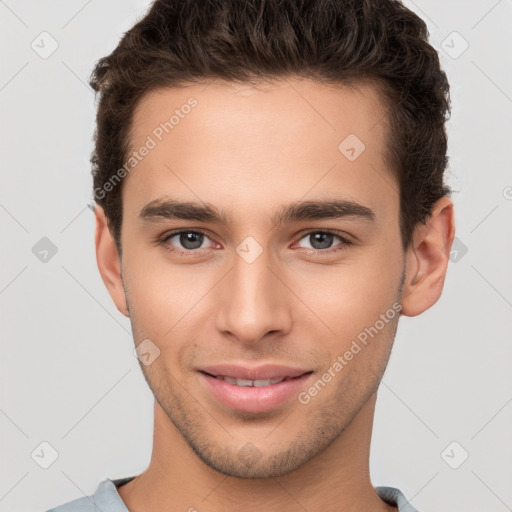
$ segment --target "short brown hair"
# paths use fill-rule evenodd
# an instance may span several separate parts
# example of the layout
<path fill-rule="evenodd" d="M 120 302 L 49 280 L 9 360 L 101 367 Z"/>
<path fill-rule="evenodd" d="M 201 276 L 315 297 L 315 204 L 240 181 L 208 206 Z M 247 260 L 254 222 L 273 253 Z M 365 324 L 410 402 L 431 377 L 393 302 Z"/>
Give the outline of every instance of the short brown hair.
<path fill-rule="evenodd" d="M 425 223 L 436 201 L 452 191 L 442 182 L 447 163 L 447 140 L 445 124 L 450 112 L 449 85 L 436 51 L 428 42 L 428 32 L 425 22 L 397 0 L 308 0 L 155 0 L 142 19 L 126 32 L 113 52 L 97 61 L 89 83 L 99 95 L 95 137 L 95 149 L 91 157 L 94 193 L 96 201 L 105 211 L 109 227 L 119 251 L 122 219 L 121 182 L 115 186 L 128 153 L 135 107 L 144 94 L 161 87 L 177 87 L 214 79 L 247 82 L 297 76 L 332 84 L 351 85 L 370 80 L 379 86 L 387 109 L 386 120 L 390 134 L 387 143 L 389 158 L 400 192 L 400 229 L 404 251 L 409 246 L 417 222 Z"/>

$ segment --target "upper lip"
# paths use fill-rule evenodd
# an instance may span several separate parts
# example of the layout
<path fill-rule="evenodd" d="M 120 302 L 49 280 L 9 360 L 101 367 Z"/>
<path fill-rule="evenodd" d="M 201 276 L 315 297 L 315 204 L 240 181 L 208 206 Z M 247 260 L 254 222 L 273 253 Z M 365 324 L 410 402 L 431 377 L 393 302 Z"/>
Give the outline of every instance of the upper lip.
<path fill-rule="evenodd" d="M 221 364 L 217 365 L 205 366 L 198 369 L 213 376 L 224 376 L 241 379 L 250 380 L 265 380 L 278 378 L 295 377 L 311 371 L 303 369 L 290 367 L 282 365 L 271 364 L 267 364 L 255 367 L 250 367 L 232 364 Z"/>

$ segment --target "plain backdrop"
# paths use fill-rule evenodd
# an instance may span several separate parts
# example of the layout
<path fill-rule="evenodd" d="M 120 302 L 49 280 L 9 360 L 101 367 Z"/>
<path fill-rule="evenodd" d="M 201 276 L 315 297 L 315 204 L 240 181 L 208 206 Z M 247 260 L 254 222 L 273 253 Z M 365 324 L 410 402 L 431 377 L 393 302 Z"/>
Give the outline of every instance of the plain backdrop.
<path fill-rule="evenodd" d="M 94 217 L 87 205 L 93 199 L 90 166 L 95 110 L 94 95 L 87 82 L 95 61 L 113 50 L 122 35 L 147 10 L 148 0 L 82 0 L 38 1 L 0 0 L 0 87 L 1 167 L 0 207 L 1 239 L 0 295 L 1 320 L 0 511 L 41 511 L 93 492 L 101 480 L 136 475 L 148 466 L 152 446 L 153 398 L 135 358 L 129 321 L 116 310 L 101 280 L 96 265 L 93 240 Z M 450 165 L 447 182 L 454 190 L 458 232 L 441 300 L 421 316 L 401 319 L 391 359 L 379 392 L 370 463 L 373 484 L 398 487 L 419 511 L 501 512 L 512 509 L 512 371 L 512 258 L 512 179 L 510 152 L 512 138 L 511 0 L 411 0 L 404 2 L 427 22 L 432 39 L 451 83 L 452 117 L 448 124 Z"/>

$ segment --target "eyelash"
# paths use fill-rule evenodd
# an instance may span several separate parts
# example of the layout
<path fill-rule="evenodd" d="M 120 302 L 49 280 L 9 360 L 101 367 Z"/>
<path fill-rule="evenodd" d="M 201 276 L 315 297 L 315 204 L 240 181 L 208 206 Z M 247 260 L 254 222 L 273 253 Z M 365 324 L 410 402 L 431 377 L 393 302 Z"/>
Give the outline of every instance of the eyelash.
<path fill-rule="evenodd" d="M 169 239 L 177 235 L 184 233 L 202 234 L 208 238 L 210 238 L 206 232 L 200 229 L 182 229 L 167 233 L 159 240 L 159 244 L 169 251 L 176 254 L 186 256 L 191 256 L 205 249 L 186 250 L 170 247 L 168 243 Z M 354 243 L 334 230 L 325 229 L 316 229 L 318 230 L 312 230 L 303 234 L 299 240 L 299 241 L 309 235 L 315 233 L 319 233 L 333 235 L 339 238 L 342 242 L 339 247 L 328 249 L 306 249 L 308 254 L 314 253 L 323 255 L 324 254 L 330 255 L 341 250 L 345 250 Z"/>

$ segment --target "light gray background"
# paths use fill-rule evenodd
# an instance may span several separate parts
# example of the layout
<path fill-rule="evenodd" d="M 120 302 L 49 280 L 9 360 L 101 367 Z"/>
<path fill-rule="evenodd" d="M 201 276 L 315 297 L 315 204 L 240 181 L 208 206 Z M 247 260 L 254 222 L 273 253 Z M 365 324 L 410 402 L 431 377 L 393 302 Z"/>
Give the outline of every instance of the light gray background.
<path fill-rule="evenodd" d="M 97 272 L 93 241 L 94 216 L 86 205 L 92 200 L 89 157 L 92 147 L 95 109 L 93 93 L 87 82 L 95 61 L 113 50 L 122 34 L 142 15 L 150 2 L 141 0 L 6 1 L 0 1 L 1 34 L 0 117 L 2 152 L 0 202 L 1 237 L 0 298 L 2 336 L 0 434 L 1 449 L 0 510 L 22 512 L 45 509 L 93 492 L 101 479 L 136 475 L 148 466 L 152 443 L 152 397 L 135 358 L 129 321 L 117 312 Z M 509 167 L 512 130 L 511 1 L 406 0 L 406 4 L 428 22 L 432 43 L 438 49 L 451 83 L 453 112 L 449 125 L 450 185 L 456 189 L 457 240 L 441 301 L 420 317 L 401 319 L 392 357 L 380 388 L 371 453 L 372 483 L 399 487 L 420 511 L 512 511 L 512 375 L 511 368 L 512 268 L 512 174 Z M 42 47 L 39 34 L 47 30 L 60 46 L 45 60 L 30 47 L 33 40 Z M 50 238 L 58 252 L 43 263 L 31 250 L 42 237 Z M 50 443 L 59 456 L 46 470 L 38 465 L 52 453 L 42 442 Z M 461 462 L 465 449 L 470 456 L 457 470 L 450 467 Z"/>

